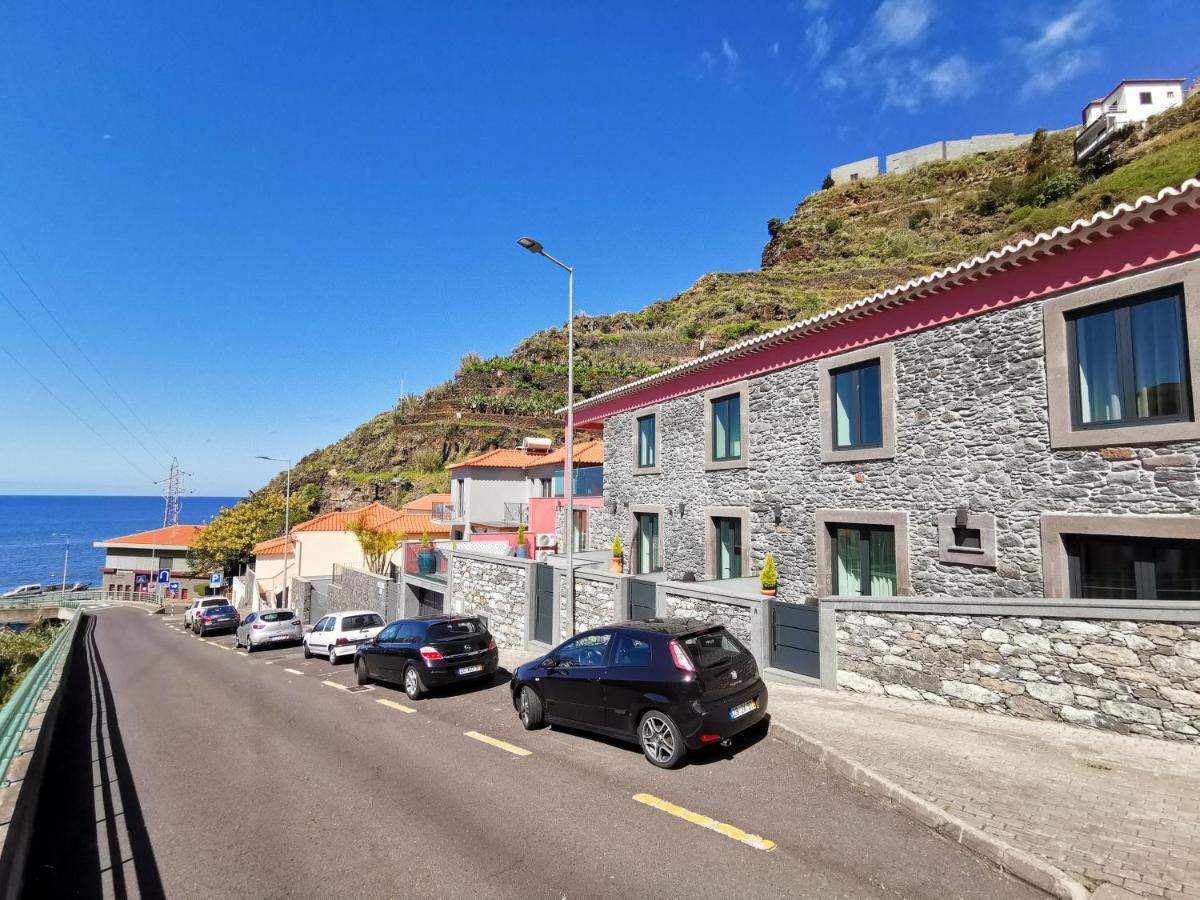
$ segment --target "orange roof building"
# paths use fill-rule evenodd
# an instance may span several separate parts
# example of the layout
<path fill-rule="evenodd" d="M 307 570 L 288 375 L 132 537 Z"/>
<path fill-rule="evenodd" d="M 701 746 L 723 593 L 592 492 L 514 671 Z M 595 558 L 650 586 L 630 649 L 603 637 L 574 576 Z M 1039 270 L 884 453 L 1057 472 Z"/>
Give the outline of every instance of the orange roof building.
<path fill-rule="evenodd" d="M 173 525 L 94 542 L 94 546 L 105 550 L 105 562 L 100 571 L 102 576 L 101 590 L 116 596 L 140 599 L 187 599 L 199 584 L 207 584 L 207 573 L 192 573 L 187 553 L 203 530 L 202 525 Z M 164 571 L 166 581 L 160 581 Z"/>

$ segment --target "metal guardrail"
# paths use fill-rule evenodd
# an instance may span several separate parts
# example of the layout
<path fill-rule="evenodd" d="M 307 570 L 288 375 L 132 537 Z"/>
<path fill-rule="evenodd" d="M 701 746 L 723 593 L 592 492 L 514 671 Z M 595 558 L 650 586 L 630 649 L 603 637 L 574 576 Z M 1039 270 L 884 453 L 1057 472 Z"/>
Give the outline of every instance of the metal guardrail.
<path fill-rule="evenodd" d="M 60 662 L 71 646 L 79 621 L 84 617 L 77 615 L 62 626 L 50 645 L 34 665 L 26 674 L 10 698 L 0 709 L 0 786 L 8 786 L 7 774 L 20 742 L 45 687 Z M 78 606 L 71 601 L 65 603 L 58 601 L 56 605 Z"/>

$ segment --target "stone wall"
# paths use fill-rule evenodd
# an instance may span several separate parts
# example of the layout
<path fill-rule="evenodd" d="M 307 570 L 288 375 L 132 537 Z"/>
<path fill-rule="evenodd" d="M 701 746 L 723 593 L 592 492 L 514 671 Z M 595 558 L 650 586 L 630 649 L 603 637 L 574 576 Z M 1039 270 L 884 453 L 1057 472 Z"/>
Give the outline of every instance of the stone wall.
<path fill-rule="evenodd" d="M 835 184 L 839 184 L 878 176 L 880 172 L 880 160 L 878 156 L 873 156 L 868 158 L 834 167 L 830 171 L 830 177 Z"/>
<path fill-rule="evenodd" d="M 370 610 L 386 616 L 389 585 L 393 584 L 390 579 L 363 571 L 335 566 L 335 576 L 330 586 L 327 612 L 339 612 L 353 610 Z"/>
<path fill-rule="evenodd" d="M 1145 621 L 948 615 L 839 610 L 837 614 L 838 684 L 844 688 L 1028 718 L 1057 720 L 1102 729 L 1200 743 L 1200 624 L 1179 625 Z"/>
<path fill-rule="evenodd" d="M 704 471 L 704 400 L 698 393 L 662 402 L 660 409 L 661 475 L 633 475 L 632 432 L 636 411 L 613 416 L 606 420 L 606 501 L 617 501 L 617 513 L 596 510 L 593 532 L 608 540 L 618 528 L 627 549 L 631 544 L 628 504 L 660 504 L 668 510 L 660 525 L 664 569 L 673 581 L 689 571 L 703 578 L 707 506 L 747 507 L 750 511 L 751 571 L 757 573 L 767 550 L 776 554 L 780 600 L 802 603 L 816 595 L 816 509 L 907 511 L 913 594 L 926 596 L 1039 597 L 1043 595 L 1040 516 L 1044 513 L 1151 514 L 1196 515 L 1200 481 L 1195 443 L 1055 451 L 1050 448 L 1041 302 L 1036 301 L 903 336 L 893 341 L 896 373 L 896 456 L 888 460 L 845 463 L 821 463 L 817 363 L 809 362 L 752 379 L 749 390 L 748 468 L 714 472 Z M 993 568 L 939 562 L 937 516 L 962 506 L 995 516 L 998 564 Z M 772 505 L 781 504 L 781 524 L 775 525 Z"/>
<path fill-rule="evenodd" d="M 524 647 L 526 635 L 526 618 L 528 611 L 528 590 L 529 564 L 515 561 L 507 562 L 504 558 L 482 559 L 455 553 L 452 564 L 451 607 L 455 612 L 486 617 L 491 632 L 501 649 L 520 649 Z"/>
<path fill-rule="evenodd" d="M 752 640 L 751 611 L 749 607 L 687 595 L 674 593 L 669 590 L 665 594 L 665 616 L 669 618 L 692 618 L 724 625 L 730 632 L 747 646 L 751 646 Z"/>
<path fill-rule="evenodd" d="M 558 578 L 560 609 L 560 620 L 563 640 L 572 634 L 615 623 L 617 584 L 610 579 L 590 578 L 580 573 L 576 573 L 575 590 L 575 627 L 573 632 L 570 628 L 566 594 L 566 576 L 563 572 Z"/>

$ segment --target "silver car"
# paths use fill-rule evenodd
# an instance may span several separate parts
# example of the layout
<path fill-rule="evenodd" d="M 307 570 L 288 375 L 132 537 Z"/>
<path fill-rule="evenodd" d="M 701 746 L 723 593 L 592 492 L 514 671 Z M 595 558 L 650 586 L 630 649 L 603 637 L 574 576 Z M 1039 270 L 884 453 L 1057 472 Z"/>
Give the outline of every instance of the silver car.
<path fill-rule="evenodd" d="M 300 642 L 303 637 L 303 622 L 294 610 L 282 609 L 274 609 L 250 613 L 239 626 L 235 634 L 236 643 L 238 647 L 244 646 L 249 653 L 264 646 Z"/>

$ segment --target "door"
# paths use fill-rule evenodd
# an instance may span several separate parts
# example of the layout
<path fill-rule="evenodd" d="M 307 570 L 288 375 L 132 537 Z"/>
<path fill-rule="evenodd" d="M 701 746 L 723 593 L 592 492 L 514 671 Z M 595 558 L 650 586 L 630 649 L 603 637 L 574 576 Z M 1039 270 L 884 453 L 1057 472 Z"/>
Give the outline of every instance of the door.
<path fill-rule="evenodd" d="M 314 653 L 323 652 L 326 650 L 331 632 L 329 630 L 333 623 L 333 617 L 326 616 L 319 621 L 308 636 L 308 644 L 310 651 Z"/>
<path fill-rule="evenodd" d="M 634 570 L 636 574 L 647 574 L 662 570 L 660 549 L 659 530 L 660 525 L 658 513 L 635 513 L 635 537 Z"/>
<path fill-rule="evenodd" d="M 372 676 L 387 681 L 399 682 L 402 666 L 398 668 L 397 661 L 402 659 L 401 652 L 403 622 L 393 622 L 382 630 L 376 638 L 364 644 L 361 651 L 368 665 L 368 670 Z"/>
<path fill-rule="evenodd" d="M 815 678 L 820 677 L 818 608 L 775 601 L 771 603 L 772 629 L 772 645 L 771 664 L 778 668 Z"/>
<path fill-rule="evenodd" d="M 425 588 L 417 588 L 417 594 L 419 615 L 436 615 L 444 612 L 444 594 L 440 592 Z"/>
<path fill-rule="evenodd" d="M 716 555 L 714 576 L 718 579 L 742 578 L 742 523 L 740 518 L 714 517 L 712 521 L 715 532 Z"/>
<path fill-rule="evenodd" d="M 656 582 L 632 577 L 629 582 L 629 605 L 630 603 L 629 618 L 634 621 L 650 619 L 655 617 L 657 613 L 656 599 L 657 587 Z"/>
<path fill-rule="evenodd" d="M 615 636 L 603 683 L 605 688 L 606 727 L 623 735 L 635 736 L 637 727 L 637 716 L 641 707 L 641 699 L 653 686 L 654 677 L 652 667 L 653 659 L 651 639 L 645 635 L 637 635 L 618 632 Z"/>
<path fill-rule="evenodd" d="M 607 721 L 603 680 L 606 670 L 606 656 L 613 632 L 603 631 L 586 634 L 563 645 L 555 654 L 557 665 L 542 678 L 541 684 L 546 702 L 546 714 L 557 721 L 594 727 L 605 728 Z"/>
<path fill-rule="evenodd" d="M 539 564 L 536 568 L 536 585 L 534 627 L 534 639 L 544 644 L 552 644 L 554 640 L 553 628 L 554 582 L 554 570 L 549 565 Z"/>

